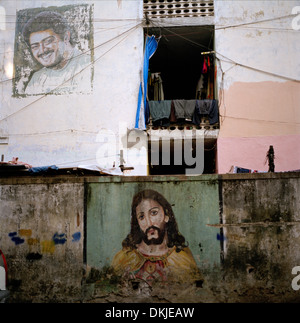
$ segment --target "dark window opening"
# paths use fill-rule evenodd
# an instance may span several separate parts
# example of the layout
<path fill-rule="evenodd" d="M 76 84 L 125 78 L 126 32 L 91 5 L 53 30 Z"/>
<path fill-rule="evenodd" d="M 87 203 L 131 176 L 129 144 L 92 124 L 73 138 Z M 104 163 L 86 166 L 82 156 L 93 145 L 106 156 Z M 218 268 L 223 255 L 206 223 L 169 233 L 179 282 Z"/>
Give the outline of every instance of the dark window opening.
<path fill-rule="evenodd" d="M 149 175 L 186 175 L 186 170 L 188 169 L 193 172 L 194 175 L 199 174 L 195 168 L 200 165 L 196 155 L 197 148 L 196 147 L 196 140 L 192 140 L 192 152 L 185 152 L 184 147 L 185 141 L 181 140 L 179 142 L 175 140 L 170 140 L 169 150 L 164 156 L 164 161 L 163 156 L 162 140 L 157 143 L 153 143 L 149 140 L 148 145 Z M 217 172 L 216 165 L 216 156 L 217 150 L 216 145 L 217 139 L 206 139 L 204 142 L 204 146 L 201 145 L 200 149 L 203 149 L 204 159 L 199 162 L 203 162 L 203 174 L 213 174 Z M 181 155 L 181 164 L 178 163 L 178 154 Z M 191 165 L 191 158 L 194 158 L 195 163 Z"/>
<path fill-rule="evenodd" d="M 160 37 L 157 50 L 151 58 L 149 62 L 149 77 L 155 78 L 156 73 L 159 73 L 163 85 L 164 99 L 168 100 L 183 99 L 187 100 L 192 99 L 216 99 L 215 82 L 215 62 L 213 53 L 207 54 L 202 53 L 212 52 L 214 47 L 214 26 L 186 26 L 184 27 L 150 28 L 146 32 L 149 36 L 154 35 L 158 38 Z M 154 100 L 154 89 L 148 81 L 148 100 Z M 196 93 L 197 87 L 202 75 L 203 86 L 201 93 Z"/>
<path fill-rule="evenodd" d="M 189 26 L 177 27 L 149 28 L 145 30 L 145 34 L 150 36 L 154 35 L 158 40 L 158 47 L 156 51 L 149 61 L 148 88 L 147 101 L 173 100 L 217 100 L 216 71 L 214 51 L 214 26 L 210 25 L 206 26 Z M 183 144 L 185 143 L 182 139 L 182 146 L 179 150 L 182 154 L 182 164 L 178 165 L 174 160 L 174 154 L 178 153 L 178 147 L 174 140 L 170 140 L 170 162 L 166 165 L 163 160 L 162 147 L 162 140 L 159 145 L 150 141 L 149 139 L 148 149 L 149 171 L 150 175 L 185 175 L 187 169 L 192 169 L 196 166 L 185 163 Z M 216 154 L 217 150 L 216 146 L 217 138 L 215 137 L 204 138 L 204 165 L 203 174 L 209 174 L 216 173 Z M 210 124 L 207 116 L 198 125 L 198 129 L 208 129 L 219 129 L 218 123 L 214 124 Z M 166 122 L 167 126 L 170 130 L 173 125 L 177 126 L 180 125 L 183 129 L 192 126 L 196 126 L 186 119 L 184 120 L 177 120 L 175 124 Z M 157 123 L 151 122 L 152 131 L 156 129 Z M 195 140 L 193 140 L 193 152 L 196 151 Z M 162 82 L 162 88 L 157 87 L 157 82 Z M 164 127 L 164 123 L 159 123 L 158 128 Z M 155 160 L 153 163 L 153 156 Z"/>

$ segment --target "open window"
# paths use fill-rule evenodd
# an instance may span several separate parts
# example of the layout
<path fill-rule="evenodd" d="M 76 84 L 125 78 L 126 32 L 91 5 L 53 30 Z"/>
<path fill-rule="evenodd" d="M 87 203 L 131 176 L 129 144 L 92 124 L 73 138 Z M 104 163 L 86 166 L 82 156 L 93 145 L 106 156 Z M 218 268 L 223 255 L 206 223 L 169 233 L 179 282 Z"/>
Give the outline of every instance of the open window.
<path fill-rule="evenodd" d="M 214 26 L 208 25 L 206 26 L 189 26 L 153 28 L 148 28 L 144 31 L 146 35 L 154 35 L 158 41 L 158 47 L 156 51 L 149 61 L 148 86 L 147 99 L 149 103 L 160 101 L 172 101 L 172 109 L 174 109 L 173 103 L 179 100 L 186 101 L 217 101 L 216 70 L 214 50 Z M 174 129 L 178 130 L 195 129 L 202 129 L 206 131 L 206 136 L 204 140 L 204 169 L 203 173 L 216 173 L 216 149 L 217 135 L 215 130 L 219 128 L 218 117 L 211 121 L 209 115 L 202 115 L 195 124 L 192 114 L 189 118 L 177 118 L 173 119 L 171 114 L 169 120 L 159 120 L 157 122 L 151 118 L 151 108 L 150 110 L 150 118 L 147 126 L 149 135 L 154 131 L 160 131 L 168 128 L 170 136 L 170 165 L 164 165 L 162 161 L 162 140 L 159 145 L 152 142 L 150 136 L 148 149 L 149 153 L 149 171 L 150 175 L 162 174 L 185 174 L 186 169 L 195 167 L 184 164 L 184 157 L 182 165 L 177 165 L 172 157 L 176 153 L 185 151 L 172 137 L 171 131 Z M 191 140 L 192 150 L 196 151 L 196 140 Z M 153 155 L 159 162 L 153 163 Z"/>
<path fill-rule="evenodd" d="M 215 64 L 213 51 L 214 45 L 214 26 L 185 26 L 182 27 L 149 28 L 146 32 L 150 35 L 155 35 L 159 40 L 158 47 L 155 53 L 151 58 L 149 62 L 149 77 L 152 77 L 151 81 L 154 80 L 156 75 L 160 75 L 162 81 L 164 96 L 164 100 L 185 99 L 212 99 L 216 98 L 215 87 Z M 148 87 L 148 100 L 154 100 L 154 90 L 153 81 Z M 202 84 L 199 83 L 202 76 Z"/>

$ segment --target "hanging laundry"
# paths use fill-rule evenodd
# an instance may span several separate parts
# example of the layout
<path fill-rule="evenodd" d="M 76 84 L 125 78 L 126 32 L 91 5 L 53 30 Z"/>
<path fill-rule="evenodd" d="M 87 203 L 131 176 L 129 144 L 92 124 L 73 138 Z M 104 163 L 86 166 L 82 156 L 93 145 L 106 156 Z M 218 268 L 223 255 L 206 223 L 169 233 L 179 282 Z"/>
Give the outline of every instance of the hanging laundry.
<path fill-rule="evenodd" d="M 188 122 L 192 122 L 193 117 L 195 109 L 196 104 L 196 100 L 173 100 L 174 105 L 175 115 L 177 119 L 184 119 L 184 121 Z"/>
<path fill-rule="evenodd" d="M 212 75 L 210 79 L 210 97 L 207 99 L 213 99 L 214 97 L 214 84 L 213 80 L 214 74 L 213 76 L 213 72 L 212 70 Z"/>
<path fill-rule="evenodd" d="M 193 123 L 197 125 L 201 124 L 201 117 L 205 116 L 207 117 L 208 115 L 210 125 L 217 123 L 219 120 L 219 116 L 218 101 L 216 100 L 211 100 L 205 99 L 207 100 L 196 100 L 196 104 L 194 113 L 193 118 Z"/>
<path fill-rule="evenodd" d="M 213 70 L 211 68 L 208 73 L 206 74 L 208 74 L 207 91 L 206 99 L 208 99 L 212 100 L 214 96 L 214 89 L 213 76 L 213 72 L 212 74 Z"/>
<path fill-rule="evenodd" d="M 160 101 L 164 100 L 163 82 L 161 77 L 160 74 L 161 73 L 152 73 L 151 76 L 153 77 L 152 84 L 154 88 L 154 96 L 153 100 L 156 101 Z"/>
<path fill-rule="evenodd" d="M 168 119 L 169 120 L 171 112 L 171 100 L 166 100 L 162 101 L 149 101 L 149 108 L 153 123 L 154 122 L 164 119 Z"/>
<path fill-rule="evenodd" d="M 150 102 L 146 101 L 145 116 L 145 121 L 146 125 L 148 125 L 150 121 L 150 112 L 149 103 Z"/>
<path fill-rule="evenodd" d="M 208 71 L 207 76 L 208 74 L 207 90 L 207 94 L 206 98 L 212 100 L 214 97 L 214 70 L 212 66 Z"/>
<path fill-rule="evenodd" d="M 212 101 L 209 112 L 209 121 L 211 125 L 219 122 L 219 112 L 218 101 L 216 100 L 210 100 Z"/>
<path fill-rule="evenodd" d="M 207 73 L 207 69 L 206 58 L 204 58 L 203 66 L 202 71 L 203 74 Z"/>
<path fill-rule="evenodd" d="M 177 121 L 177 119 L 175 113 L 174 101 L 171 102 L 171 106 L 170 121 L 172 123 L 176 123 Z"/>
<path fill-rule="evenodd" d="M 210 80 L 210 73 L 207 73 L 208 76 L 207 89 L 206 99 L 211 99 L 210 86 L 211 81 Z"/>
<path fill-rule="evenodd" d="M 201 95 L 203 91 L 204 85 L 204 76 L 202 73 L 198 81 L 196 88 L 196 99 L 201 99 Z"/>

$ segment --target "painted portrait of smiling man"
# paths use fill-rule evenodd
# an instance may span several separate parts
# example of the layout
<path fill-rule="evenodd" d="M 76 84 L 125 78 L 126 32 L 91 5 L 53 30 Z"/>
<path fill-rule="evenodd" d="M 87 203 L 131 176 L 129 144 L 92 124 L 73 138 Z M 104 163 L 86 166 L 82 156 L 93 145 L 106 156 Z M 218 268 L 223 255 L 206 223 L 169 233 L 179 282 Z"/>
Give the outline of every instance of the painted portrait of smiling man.
<path fill-rule="evenodd" d="M 22 95 L 25 96 L 30 95 L 53 94 L 84 93 L 89 93 L 91 89 L 92 73 L 92 38 L 90 26 L 90 10 L 82 10 L 87 8 L 87 6 L 66 6 L 58 8 L 22 10 L 18 14 L 15 59 L 14 58 L 15 68 L 14 96 Z M 82 21 L 82 25 L 73 23 L 77 20 Z"/>

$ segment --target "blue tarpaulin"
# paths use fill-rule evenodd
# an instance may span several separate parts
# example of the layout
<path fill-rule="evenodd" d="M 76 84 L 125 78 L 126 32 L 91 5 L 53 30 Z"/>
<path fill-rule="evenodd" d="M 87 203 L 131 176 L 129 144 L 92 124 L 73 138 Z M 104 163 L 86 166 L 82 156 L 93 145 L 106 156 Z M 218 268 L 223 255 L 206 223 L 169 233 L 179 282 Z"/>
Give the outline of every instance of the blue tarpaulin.
<path fill-rule="evenodd" d="M 55 165 L 50 165 L 52 166 L 47 166 L 33 167 L 28 170 L 28 172 L 33 174 L 35 175 L 39 175 L 44 174 L 51 170 L 58 170 L 58 167 Z"/>
<path fill-rule="evenodd" d="M 155 36 L 150 36 L 152 37 L 147 36 L 144 55 L 143 70 L 143 80 L 140 84 L 139 90 L 138 101 L 135 126 L 136 129 L 145 130 L 146 126 L 146 120 L 145 115 L 147 100 L 147 85 L 148 77 L 149 61 L 155 52 L 158 46 L 158 42 L 156 41 Z M 142 102 L 142 98 L 143 100 L 143 105 Z"/>

